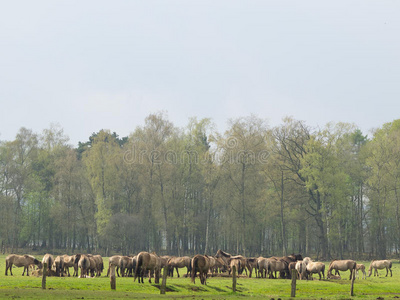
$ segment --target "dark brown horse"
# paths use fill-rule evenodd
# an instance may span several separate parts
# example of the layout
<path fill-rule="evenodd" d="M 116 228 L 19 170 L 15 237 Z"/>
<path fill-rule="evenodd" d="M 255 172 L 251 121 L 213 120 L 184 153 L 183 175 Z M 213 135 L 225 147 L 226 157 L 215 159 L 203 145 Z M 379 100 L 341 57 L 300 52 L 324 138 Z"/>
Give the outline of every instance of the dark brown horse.
<path fill-rule="evenodd" d="M 233 256 L 230 254 L 219 249 L 216 254 L 215 257 L 217 258 L 221 258 L 228 267 L 230 264 L 230 260 L 233 259 L 240 259 L 241 263 L 239 271 L 238 269 L 238 274 L 242 274 L 244 270 L 245 271 L 247 276 L 246 262 L 246 258 L 243 256 L 239 255 Z"/>
<path fill-rule="evenodd" d="M 207 274 L 210 266 L 208 257 L 203 255 L 195 255 L 192 260 L 191 263 L 191 269 L 192 267 L 191 274 L 191 280 L 194 284 L 197 272 L 199 272 L 199 276 L 201 283 L 205 285 L 206 284 Z"/>
<path fill-rule="evenodd" d="M 134 282 L 138 276 L 139 278 L 139 283 L 144 283 L 143 278 L 147 269 L 149 272 L 149 283 L 151 283 L 151 274 L 154 273 L 155 279 L 155 283 L 159 283 L 160 271 L 161 264 L 159 258 L 155 253 L 141 252 L 137 255 L 137 264 L 136 264 L 134 280 Z"/>
<path fill-rule="evenodd" d="M 40 261 L 39 261 L 34 257 L 30 255 L 21 255 L 11 254 L 6 257 L 6 268 L 5 273 L 6 277 L 9 269 L 12 276 L 12 266 L 14 265 L 18 267 L 24 267 L 24 268 L 22 275 L 23 277 L 26 270 L 27 276 L 29 276 L 29 266 L 33 264 L 33 265 L 37 265 L 40 268 L 42 268 L 42 265 Z"/>

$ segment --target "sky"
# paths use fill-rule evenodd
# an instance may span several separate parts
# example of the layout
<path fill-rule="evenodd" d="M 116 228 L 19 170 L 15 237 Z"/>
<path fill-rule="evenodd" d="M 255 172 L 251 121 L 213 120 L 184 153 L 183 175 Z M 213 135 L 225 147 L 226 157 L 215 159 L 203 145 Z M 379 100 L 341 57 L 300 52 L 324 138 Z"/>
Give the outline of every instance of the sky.
<path fill-rule="evenodd" d="M 165 111 L 175 126 L 185 128 L 190 117 L 211 118 L 220 133 L 228 128 L 228 120 L 253 115 L 268 121 L 270 126 L 278 126 L 287 115 L 305 121 L 308 125 L 322 127 L 329 122 L 352 122 L 365 133 L 400 117 L 400 0 L 286 1 L 184 0 L 136 1 L 132 0 L 26 1 L 13 0 L 0 2 L 0 140 L 13 140 L 21 126 L 40 133 L 54 123 L 61 125 L 73 145 L 87 140 L 92 133 L 106 128 L 122 136 L 126 136 L 142 125 L 149 114 Z"/>

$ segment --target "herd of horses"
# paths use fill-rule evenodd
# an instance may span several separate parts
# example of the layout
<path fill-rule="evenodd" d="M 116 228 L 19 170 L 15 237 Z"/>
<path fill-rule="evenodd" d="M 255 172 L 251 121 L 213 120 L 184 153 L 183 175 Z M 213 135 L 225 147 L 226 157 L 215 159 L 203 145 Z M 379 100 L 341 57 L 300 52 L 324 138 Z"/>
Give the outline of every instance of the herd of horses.
<path fill-rule="evenodd" d="M 314 261 L 308 257 L 303 258 L 301 254 L 296 254 L 280 257 L 275 256 L 267 258 L 262 257 L 254 258 L 249 258 L 239 255 L 232 255 L 219 249 L 215 256 L 202 255 L 198 254 L 191 258 L 187 256 L 180 257 L 160 256 L 154 253 L 141 252 L 135 256 L 128 256 L 116 255 L 109 258 L 109 268 L 106 276 L 110 275 L 110 269 L 115 268 L 117 275 L 122 277 L 129 276 L 134 277 L 135 282 L 138 277 L 139 283 L 143 283 L 145 275 L 151 284 L 152 277 L 158 284 L 162 269 L 166 270 L 168 276 L 173 276 L 174 269 L 180 278 L 179 269 L 186 268 L 186 275 L 194 283 L 197 276 L 199 277 L 201 284 L 206 284 L 207 278 L 218 274 L 225 274 L 230 277 L 233 270 L 240 275 L 245 273 L 249 278 L 255 270 L 255 277 L 266 278 L 275 278 L 290 279 L 293 275 L 300 279 L 312 279 L 313 274 L 318 274 L 320 279 L 325 277 L 325 263 Z M 48 276 L 71 276 L 69 269 L 73 268 L 74 272 L 72 276 L 77 276 L 80 269 L 80 277 L 100 277 L 104 269 L 103 259 L 100 255 L 82 254 L 57 256 L 56 258 L 50 254 L 45 254 L 41 262 L 31 255 L 20 255 L 12 254 L 6 257 L 6 266 L 5 275 L 12 274 L 12 266 L 24 267 L 22 275 L 27 274 L 29 277 L 29 270 L 40 276 L 46 263 L 46 272 Z M 329 265 L 327 272 L 327 279 L 341 279 L 339 271 L 350 271 L 350 278 L 358 276 L 358 270 L 363 273 L 362 278 L 366 278 L 365 266 L 353 260 L 332 260 Z M 374 276 L 379 276 L 378 270 L 386 269 L 386 276 L 392 276 L 392 262 L 388 260 L 373 260 L 370 264 L 368 277 L 374 272 Z"/>

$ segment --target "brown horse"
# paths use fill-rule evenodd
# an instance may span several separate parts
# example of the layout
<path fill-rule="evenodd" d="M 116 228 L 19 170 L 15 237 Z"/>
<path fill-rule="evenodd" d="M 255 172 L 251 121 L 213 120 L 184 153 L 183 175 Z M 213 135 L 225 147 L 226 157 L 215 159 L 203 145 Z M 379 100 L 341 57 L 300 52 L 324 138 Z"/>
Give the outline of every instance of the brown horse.
<path fill-rule="evenodd" d="M 57 256 L 53 263 L 52 268 L 55 272 L 57 274 L 55 275 L 60 277 L 63 276 L 64 266 L 64 261 L 63 256 Z"/>
<path fill-rule="evenodd" d="M 258 277 L 257 270 L 257 258 L 247 258 L 246 261 L 246 266 L 249 271 L 249 278 L 251 278 L 253 270 L 254 268 L 256 271 L 256 277 Z"/>
<path fill-rule="evenodd" d="M 39 261 L 34 257 L 30 255 L 21 255 L 11 254 L 6 257 L 6 268 L 5 273 L 6 277 L 9 269 L 12 276 L 12 266 L 14 265 L 18 267 L 24 267 L 24 268 L 22 275 L 23 277 L 26 269 L 27 275 L 28 277 L 29 275 L 29 266 L 33 264 L 39 266 L 37 267 L 42 268 L 42 265 L 40 261 Z"/>
<path fill-rule="evenodd" d="M 276 278 L 276 272 L 280 272 L 280 276 L 283 278 L 285 278 L 285 274 L 288 273 L 289 273 L 288 268 L 288 262 L 280 258 L 272 257 L 267 259 L 269 268 L 268 270 L 269 272 L 269 277 L 272 278 Z M 275 276 L 272 274 L 275 273 Z"/>
<path fill-rule="evenodd" d="M 187 268 L 187 272 L 186 275 L 190 274 L 191 270 L 191 258 L 187 256 L 183 256 L 185 257 L 171 257 L 168 261 L 168 268 L 169 266 L 171 276 L 173 277 L 173 272 L 175 267 L 175 269 L 179 279 L 180 275 L 178 269 L 186 267 Z"/>
<path fill-rule="evenodd" d="M 91 268 L 91 262 L 88 256 L 83 254 L 76 254 L 75 257 L 75 263 L 77 263 L 78 267 L 81 271 L 81 275 L 80 278 L 84 278 L 87 277 L 89 272 Z"/>
<path fill-rule="evenodd" d="M 333 260 L 329 265 L 328 272 L 326 272 L 330 275 L 332 275 L 332 270 L 341 271 L 345 271 L 350 270 L 350 275 L 349 279 L 351 279 L 354 272 L 355 272 L 356 268 L 356 262 L 353 260 Z"/>
<path fill-rule="evenodd" d="M 118 277 L 121 276 L 121 277 L 125 277 L 126 270 L 125 272 L 125 270 L 129 268 L 129 264 L 131 264 L 131 258 L 128 256 L 120 256 L 118 264 L 117 263 L 118 269 L 116 271 Z M 120 272 L 120 274 L 119 275 L 118 268 Z"/>
<path fill-rule="evenodd" d="M 159 258 L 155 253 L 141 252 L 137 255 L 137 264 L 136 264 L 134 280 L 134 282 L 138 276 L 139 278 L 139 283 L 144 283 L 143 278 L 147 269 L 149 272 L 149 283 L 151 283 L 151 275 L 153 271 L 155 278 L 155 283 L 159 283 L 160 272 L 160 268 L 161 264 Z"/>
<path fill-rule="evenodd" d="M 66 254 L 64 256 L 63 254 L 64 268 L 64 273 L 69 275 L 67 276 L 70 277 L 69 267 L 74 267 L 74 271 L 73 276 L 79 276 L 77 275 L 77 271 L 78 269 L 77 264 L 74 263 L 75 259 L 75 257 L 74 255 L 70 256 Z"/>
<path fill-rule="evenodd" d="M 47 253 L 47 255 L 46 253 L 42 259 L 42 262 L 43 266 L 46 262 L 47 266 L 47 274 L 51 274 L 51 272 L 52 266 L 54 262 L 54 258 L 53 255 Z"/>
<path fill-rule="evenodd" d="M 319 276 L 319 280 L 321 280 L 321 274 L 322 272 L 322 276 L 325 280 L 325 274 L 324 276 L 325 268 L 325 264 L 321 262 L 312 262 L 312 261 L 307 264 L 306 269 L 307 279 L 309 279 L 309 276 L 312 280 L 312 274 L 318 274 Z"/>
<path fill-rule="evenodd" d="M 243 256 L 239 255 L 233 256 L 230 254 L 219 249 L 216 254 L 215 257 L 217 258 L 221 258 L 228 267 L 230 264 L 230 260 L 233 259 L 240 259 L 241 261 L 241 265 L 239 270 L 237 270 L 239 275 L 240 274 L 242 274 L 244 270 L 245 271 L 247 276 L 246 262 L 246 258 Z"/>
<path fill-rule="evenodd" d="M 372 269 L 374 269 L 374 276 L 379 276 L 378 271 L 378 269 L 385 269 L 385 267 L 387 272 L 386 275 L 387 278 L 389 270 L 392 278 L 392 269 L 391 271 L 392 266 L 392 262 L 389 260 L 372 260 L 369 269 L 369 273 L 368 277 L 370 277 L 372 274 Z"/>
<path fill-rule="evenodd" d="M 208 257 L 203 255 L 195 255 L 192 260 L 191 263 L 191 269 L 192 267 L 191 274 L 191 280 L 194 284 L 195 282 L 195 278 L 198 271 L 201 284 L 206 284 L 207 274 L 210 266 Z"/>
<path fill-rule="evenodd" d="M 107 273 L 106 277 L 107 276 L 108 277 L 110 272 L 110 268 L 111 266 L 115 266 L 116 268 L 117 275 L 119 276 L 118 270 L 119 268 L 119 263 L 121 256 L 119 255 L 114 255 L 109 258 L 109 267 Z"/>
<path fill-rule="evenodd" d="M 269 271 L 269 263 L 268 259 L 263 257 L 259 257 L 257 260 L 257 264 L 258 276 L 262 278 L 266 278 Z"/>

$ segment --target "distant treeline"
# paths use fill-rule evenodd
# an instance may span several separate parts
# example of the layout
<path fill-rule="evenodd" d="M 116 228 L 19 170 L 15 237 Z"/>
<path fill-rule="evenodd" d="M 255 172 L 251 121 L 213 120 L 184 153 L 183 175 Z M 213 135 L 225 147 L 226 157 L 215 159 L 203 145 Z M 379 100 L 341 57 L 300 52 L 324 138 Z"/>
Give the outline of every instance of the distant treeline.
<path fill-rule="evenodd" d="M 213 254 L 219 249 L 248 256 L 286 255 L 292 253 L 312 254 L 322 259 L 367 255 L 381 258 L 398 253 L 400 246 L 400 120 L 385 124 L 369 138 L 352 124 L 327 124 L 324 128 L 312 128 L 304 122 L 289 118 L 284 119 L 281 125 L 271 128 L 263 120 L 253 116 L 231 120 L 225 133 L 215 131 L 209 119 L 191 119 L 186 128 L 178 128 L 161 113 L 147 116 L 144 127 L 137 127 L 130 136 L 121 138 L 108 130 L 100 130 L 76 148 L 70 146 L 61 128 L 54 126 L 38 134 L 22 127 L 13 141 L 0 141 L 0 240 L 2 247 L 10 251 L 25 248 L 41 250 L 64 249 L 69 253 L 80 251 L 101 253 L 107 255 L 114 253 L 130 254 L 145 250 L 178 255 L 201 253 Z"/>

